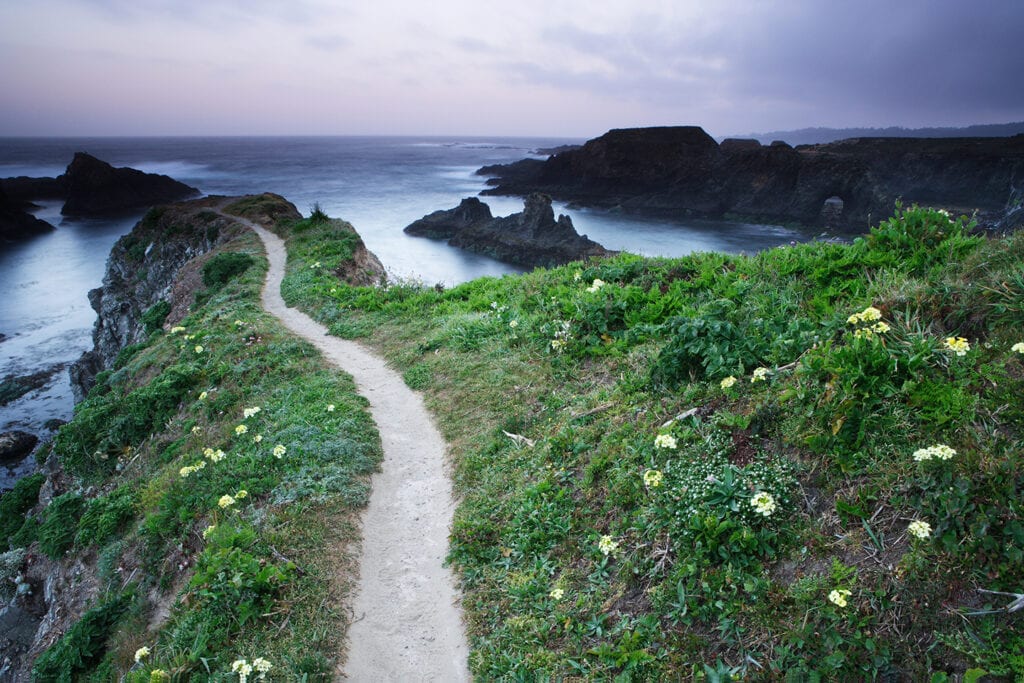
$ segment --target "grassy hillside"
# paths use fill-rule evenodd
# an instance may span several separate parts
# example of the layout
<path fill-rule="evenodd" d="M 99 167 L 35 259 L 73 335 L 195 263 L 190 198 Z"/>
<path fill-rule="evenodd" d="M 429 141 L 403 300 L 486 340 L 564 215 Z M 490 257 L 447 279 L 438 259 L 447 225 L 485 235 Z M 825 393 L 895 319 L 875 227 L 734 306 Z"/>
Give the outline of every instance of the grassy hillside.
<path fill-rule="evenodd" d="M 378 288 L 346 286 L 337 277 L 357 244 L 348 225 L 322 217 L 275 225 L 290 247 L 284 294 L 342 336 L 359 338 L 388 356 L 413 388 L 422 389 L 452 447 L 454 478 L 461 496 L 450 557 L 463 586 L 474 673 L 480 680 L 977 680 L 983 671 L 997 681 L 1024 677 L 1022 613 L 1004 611 L 1013 598 L 979 591 L 1024 591 L 1021 449 L 1024 411 L 1024 234 L 998 240 L 979 239 L 938 211 L 905 209 L 853 245 L 818 243 L 775 249 L 752 257 L 700 254 L 675 260 L 629 256 L 500 279 L 484 278 L 446 291 L 406 282 Z M 259 309 L 258 292 L 266 267 L 256 236 L 246 234 L 197 265 L 205 276 L 190 316 L 126 351 L 62 430 L 53 448 L 68 474 L 47 508 L 28 513 L 43 481 L 37 476 L 1 499 L 7 542 L 84 570 L 77 590 L 91 599 L 86 613 L 35 662 L 38 680 L 115 680 L 238 680 L 233 661 L 269 659 L 273 680 L 323 680 L 331 677 L 347 619 L 342 612 L 354 516 L 366 500 L 368 475 L 380 458 L 377 433 L 351 383 L 326 370 L 312 348 L 290 337 Z M 257 197 L 233 207 L 248 216 L 275 215 L 275 202 Z"/>
<path fill-rule="evenodd" d="M 313 233 L 292 242 L 285 296 L 329 324 L 334 334 L 361 339 L 386 354 L 427 397 L 453 449 L 456 486 L 461 494 L 450 558 L 464 586 L 474 673 L 483 680 L 839 679 L 975 680 L 983 672 L 1007 679 L 1024 677 L 1022 615 L 1003 610 L 1014 598 L 979 591 L 1024 591 L 1021 446 L 1024 418 L 1024 234 L 994 241 L 968 235 L 966 221 L 917 207 L 903 210 L 852 245 L 816 243 L 780 248 L 750 257 L 703 253 L 676 260 L 629 257 L 498 279 L 482 279 L 445 291 L 406 283 L 376 289 L 340 287 L 331 277 L 333 246 Z"/>
<path fill-rule="evenodd" d="M 351 381 L 327 367 L 312 346 L 293 337 L 262 311 L 258 297 L 267 267 L 258 237 L 249 232 L 190 266 L 197 284 L 191 314 L 160 328 L 172 307 L 158 304 L 146 317 L 155 329 L 146 343 L 125 349 L 113 370 L 105 372 L 52 447 L 65 472 L 53 479 L 58 495 L 26 521 L 5 516 L 3 543 L 49 557 L 35 567 L 65 567 L 63 619 L 84 601 L 82 617 L 63 624 L 67 632 L 34 661 L 33 678 L 40 681 L 117 681 L 181 680 L 238 681 L 233 662 L 261 658 L 272 664 L 271 680 L 333 680 L 349 615 L 342 610 L 353 566 L 358 511 L 368 499 L 369 477 L 381 458 L 378 433 Z M 42 476 L 26 479 L 19 496 L 5 495 L 1 502 L 19 514 L 32 507 Z M 343 225 L 323 226 L 336 239 L 349 236 Z"/>

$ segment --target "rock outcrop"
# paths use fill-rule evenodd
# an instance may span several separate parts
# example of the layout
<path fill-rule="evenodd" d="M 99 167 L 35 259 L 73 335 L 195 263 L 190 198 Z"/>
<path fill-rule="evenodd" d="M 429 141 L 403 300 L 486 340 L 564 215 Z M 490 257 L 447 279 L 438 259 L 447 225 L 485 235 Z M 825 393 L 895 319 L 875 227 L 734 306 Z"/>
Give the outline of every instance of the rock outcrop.
<path fill-rule="evenodd" d="M 116 168 L 86 153 L 78 152 L 62 176 L 66 191 L 66 200 L 61 214 L 72 216 L 89 216 L 106 215 L 193 197 L 199 194 L 199 190 L 179 182 L 165 175 L 144 173 L 130 168 Z"/>
<path fill-rule="evenodd" d="M 0 433 L 0 464 L 8 465 L 21 460 L 31 453 L 39 441 L 37 436 L 28 432 L 17 430 Z"/>
<path fill-rule="evenodd" d="M 130 232 L 116 242 L 109 255 L 102 286 L 89 292 L 89 302 L 98 315 L 93 331 L 94 347 L 71 366 L 70 371 L 72 387 L 77 401 L 84 397 L 93 384 L 97 373 L 111 366 L 122 348 L 145 340 L 146 328 L 142 321 L 143 314 L 159 302 L 167 301 L 173 305 L 172 288 L 179 271 L 185 264 L 233 238 L 244 228 L 214 210 L 220 199 L 208 198 L 151 209 Z"/>
<path fill-rule="evenodd" d="M 478 174 L 492 176 L 485 194 L 522 195 L 543 191 L 562 201 L 676 218 L 693 217 L 721 218 L 731 214 L 757 220 L 819 226 L 827 221 L 859 230 L 890 215 L 897 200 L 966 210 L 1001 210 L 1013 193 L 1024 187 L 1024 134 L 1009 138 L 957 138 L 935 139 L 859 138 L 826 144 L 791 147 L 781 141 L 765 147 L 755 140 L 725 140 L 719 145 L 698 126 L 613 130 L 577 149 L 561 152 L 544 161 L 530 160 L 479 169 Z"/>
<path fill-rule="evenodd" d="M 50 199 L 64 199 L 62 215 L 85 217 L 113 215 L 198 196 L 199 190 L 164 175 L 147 173 L 126 167 L 117 168 L 84 152 L 77 152 L 63 174 L 55 178 L 37 178 L 19 177 L 0 180 L 0 188 L 13 202 L 26 202 Z"/>
<path fill-rule="evenodd" d="M 23 202 L 10 200 L 4 190 L 0 186 L 0 241 L 15 241 L 51 231 L 55 228 L 45 221 L 39 219 L 28 212 L 28 206 Z"/>
<path fill-rule="evenodd" d="M 405 232 L 412 235 L 449 240 L 450 245 L 490 256 L 498 260 L 529 267 L 543 266 L 548 267 L 593 257 L 607 256 L 613 253 L 588 238 L 577 233 L 569 216 L 561 215 L 555 219 L 550 196 L 538 192 L 527 196 L 523 212 L 504 217 L 493 217 L 489 207 L 476 198 L 466 198 L 455 208 L 432 213 L 406 227 Z"/>

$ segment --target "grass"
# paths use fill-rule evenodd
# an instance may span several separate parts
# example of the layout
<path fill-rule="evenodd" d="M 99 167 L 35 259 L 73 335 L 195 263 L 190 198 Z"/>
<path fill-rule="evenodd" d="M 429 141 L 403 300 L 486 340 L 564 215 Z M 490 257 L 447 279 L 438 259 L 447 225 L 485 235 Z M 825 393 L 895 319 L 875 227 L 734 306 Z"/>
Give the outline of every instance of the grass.
<path fill-rule="evenodd" d="M 54 442 L 54 454 L 81 486 L 56 498 L 25 526 L 35 532 L 14 537 L 29 541 L 38 536 L 41 549 L 60 561 L 75 555 L 94 565 L 99 585 L 91 611 L 37 660 L 35 676 L 46 681 L 54 671 L 73 672 L 77 680 L 150 681 L 150 670 L 161 669 L 177 680 L 234 680 L 229 668 L 236 658 L 267 658 L 281 680 L 332 680 L 349 616 L 341 609 L 354 566 L 347 550 L 359 536 L 355 516 L 368 499 L 370 473 L 377 468 L 382 454 L 376 429 L 351 380 L 329 368 L 310 345 L 291 336 L 260 308 L 258 297 L 267 266 L 257 236 L 247 233 L 223 246 L 205 262 L 204 283 L 190 314 L 169 332 L 158 329 L 104 376 Z M 152 653 L 137 665 L 133 654 L 145 645 Z"/>
<path fill-rule="evenodd" d="M 1015 614 L 966 615 L 1000 605 L 978 589 L 1020 591 L 1024 581 L 1020 459 L 1024 355 L 1012 350 L 1022 330 L 1024 236 L 989 241 L 969 235 L 967 221 L 925 209 L 899 207 L 895 216 L 852 245 L 816 243 L 776 249 L 751 257 L 699 254 L 679 259 L 644 259 L 629 255 L 513 277 L 480 279 L 443 292 L 403 282 L 376 289 L 335 287 L 308 265 L 321 259 L 317 240 L 289 243 L 288 297 L 344 336 L 358 337 L 387 356 L 426 397 L 453 449 L 460 500 L 449 557 L 462 582 L 472 647 L 471 668 L 483 680 L 843 679 L 972 677 L 983 671 L 995 680 L 1024 676 L 1024 635 Z M 939 443 L 957 450 L 951 460 L 916 461 L 914 452 Z M 775 507 L 767 516 L 752 504 L 758 494 L 770 494 Z M 945 341 L 967 337 L 971 350 L 959 357 Z M 907 532 L 914 520 L 931 525 L 923 540 Z M 847 320 L 872 306 L 880 317 Z"/>
<path fill-rule="evenodd" d="M 289 253 L 284 295 L 342 336 L 359 338 L 386 356 L 425 397 L 451 447 L 458 504 L 449 559 L 462 585 L 474 676 L 482 680 L 933 680 L 1015 680 L 1024 675 L 1024 634 L 1019 618 L 986 590 L 1019 592 L 1024 584 L 1020 443 L 1024 440 L 1024 353 L 1014 350 L 1024 327 L 1024 235 L 989 240 L 970 236 L 968 223 L 928 209 L 904 208 L 853 245 L 810 243 L 745 257 L 701 253 L 678 259 L 615 258 L 502 278 L 483 278 L 443 291 L 410 283 L 351 288 L 334 276 L 357 244 L 350 225 L 324 216 L 299 221 L 263 195 L 234 206 L 285 236 Z M 111 580 L 99 609 L 128 592 L 125 625 L 106 635 L 107 651 L 91 675 L 128 670 L 135 647 L 150 645 L 154 655 L 128 676 L 141 681 L 148 666 L 219 681 L 234 657 L 268 657 L 287 680 L 328 675 L 344 631 L 345 576 L 356 511 L 366 501 L 366 476 L 380 459 L 376 433 L 350 382 L 324 370 L 311 348 L 290 338 L 258 310 L 257 291 L 266 265 L 249 235 L 230 247 L 255 257 L 172 334 L 157 333 L 103 380 L 56 443 L 64 460 L 97 488 L 80 519 L 94 532 L 72 536 L 78 550 L 87 537 L 111 537 L 97 553 Z M 153 613 L 152 592 L 176 601 L 155 634 L 141 635 Z M 171 406 L 157 423 L 131 414 L 137 405 Z M 135 586 L 124 587 L 115 566 L 141 571 Z M 918 452 L 941 443 L 956 451 L 948 460 Z M 201 456 L 205 446 L 226 451 L 222 462 Z M 288 449 L 281 461 L 266 453 L 277 442 Z M 227 509 L 217 505 L 225 493 L 237 498 Z M 207 462 L 183 479 L 179 469 Z"/>

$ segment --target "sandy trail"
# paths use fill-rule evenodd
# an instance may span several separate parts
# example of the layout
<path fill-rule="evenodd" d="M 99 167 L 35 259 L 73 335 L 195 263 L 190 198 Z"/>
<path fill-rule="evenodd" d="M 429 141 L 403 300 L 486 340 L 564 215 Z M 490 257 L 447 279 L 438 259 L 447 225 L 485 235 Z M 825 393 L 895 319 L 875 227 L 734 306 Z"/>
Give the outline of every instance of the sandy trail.
<path fill-rule="evenodd" d="M 348 633 L 348 655 L 342 679 L 361 682 L 392 681 L 469 681 L 468 652 L 457 591 L 450 571 L 443 566 L 454 505 L 450 481 L 446 472 L 446 447 L 422 401 L 384 361 L 353 342 L 329 336 L 325 327 L 294 308 L 287 308 L 279 292 L 285 269 L 286 251 L 282 239 L 247 220 L 230 216 L 252 228 L 264 242 L 270 265 L 262 296 L 263 308 L 280 319 L 287 328 L 313 343 L 331 363 L 353 376 L 361 394 L 366 397 L 381 435 L 384 457 L 381 472 L 373 475 L 370 501 L 363 518 L 363 539 L 359 581 L 352 604 L 353 621 Z"/>

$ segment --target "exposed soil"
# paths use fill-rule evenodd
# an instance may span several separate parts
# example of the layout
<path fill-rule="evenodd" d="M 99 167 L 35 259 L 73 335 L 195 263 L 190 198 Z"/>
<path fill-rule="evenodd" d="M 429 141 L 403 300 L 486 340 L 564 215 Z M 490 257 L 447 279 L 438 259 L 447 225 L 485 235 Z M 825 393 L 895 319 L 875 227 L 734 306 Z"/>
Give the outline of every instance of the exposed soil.
<path fill-rule="evenodd" d="M 254 230 L 266 245 L 270 267 L 263 293 L 263 307 L 292 331 L 314 344 L 330 362 L 353 376 L 361 394 L 367 398 L 381 435 L 384 457 L 381 472 L 373 476 L 371 498 L 363 518 L 363 539 L 359 578 L 351 606 L 352 623 L 347 636 L 347 658 L 340 678 L 355 681 L 469 681 L 468 653 L 458 595 L 451 572 L 443 566 L 454 505 L 446 458 L 446 446 L 422 401 L 385 362 L 356 343 L 328 336 L 327 329 L 296 309 L 287 308 L 279 292 L 287 255 L 281 238 L 251 222 L 232 216 Z"/>

